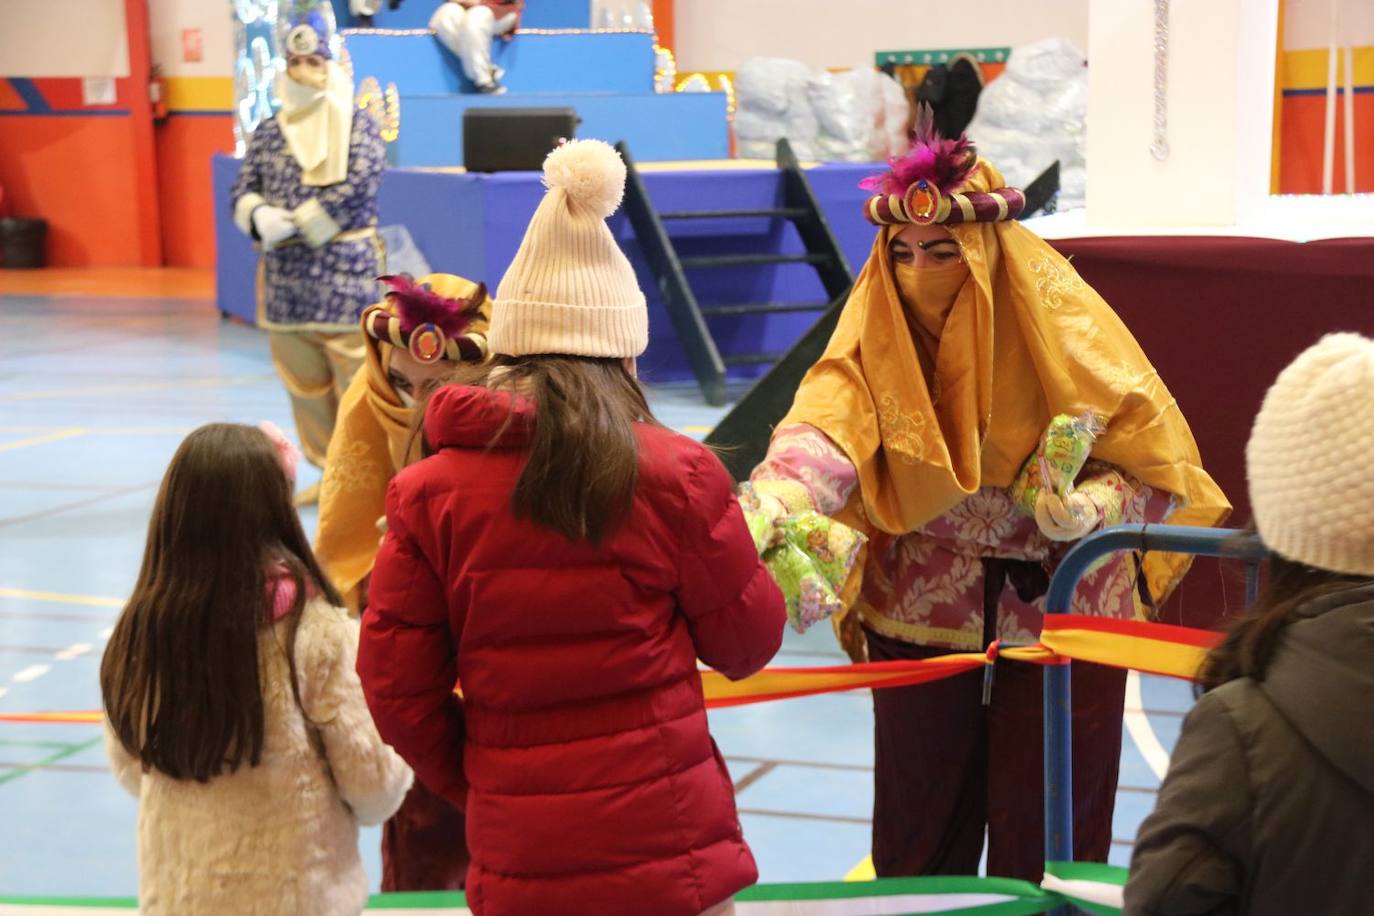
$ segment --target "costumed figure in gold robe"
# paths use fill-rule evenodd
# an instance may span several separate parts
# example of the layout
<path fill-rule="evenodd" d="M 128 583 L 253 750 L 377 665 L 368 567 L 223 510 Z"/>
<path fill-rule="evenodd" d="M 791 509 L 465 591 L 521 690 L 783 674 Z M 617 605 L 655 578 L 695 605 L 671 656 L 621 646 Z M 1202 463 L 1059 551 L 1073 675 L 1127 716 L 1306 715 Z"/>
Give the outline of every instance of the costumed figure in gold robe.
<path fill-rule="evenodd" d="M 1025 201 L 965 139 L 942 140 L 925 117 L 917 127 L 911 152 L 867 183 L 866 215 L 880 230 L 823 357 L 810 369 L 751 481 L 757 508 L 773 520 L 815 510 L 858 529 L 870 539 L 834 624 L 855 659 L 914 659 L 1037 640 L 1049 576 L 1070 543 L 1108 524 L 1146 521 L 1211 527 L 1225 518 L 1230 505 L 1206 472 L 1179 407 L 1121 320 L 1054 249 L 1016 221 Z M 988 832 L 988 874 L 1039 881 L 1043 871 L 1041 672 L 1036 666 L 999 660 L 988 700 L 977 672 L 926 685 L 875 691 L 875 792 L 872 856 L 878 876 L 975 873 Z M 1125 671 L 1076 663 L 1073 680 L 1075 859 L 1106 861 L 1120 752 Z M 1175 555 L 1113 558 L 1088 573 L 1077 594 L 1073 612 L 1130 619 L 1163 601 L 1186 571 L 1188 559 Z M 1092 446 L 1080 473 L 1060 489 L 1038 485 L 1041 443 L 1052 423 L 1079 417 Z"/>
<path fill-rule="evenodd" d="M 430 274 L 415 281 L 402 277 L 383 277 L 391 289 L 384 302 L 365 309 L 361 321 L 365 343 L 365 365 L 345 391 L 325 464 L 315 554 L 352 612 L 366 612 L 366 587 L 380 543 L 387 488 L 397 472 L 420 458 L 419 403 L 458 363 L 484 361 L 491 303 L 484 286 L 454 275 Z M 417 782 L 396 814 L 384 827 L 382 845 L 383 891 L 462 889 L 468 865 L 463 815 Z"/>

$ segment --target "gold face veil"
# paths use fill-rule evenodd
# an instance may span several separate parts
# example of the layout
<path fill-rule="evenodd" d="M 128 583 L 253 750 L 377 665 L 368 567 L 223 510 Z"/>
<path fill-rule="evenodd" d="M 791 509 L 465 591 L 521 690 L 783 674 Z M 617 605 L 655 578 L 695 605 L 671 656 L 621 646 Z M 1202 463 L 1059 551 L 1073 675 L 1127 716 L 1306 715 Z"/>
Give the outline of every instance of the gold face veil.
<path fill-rule="evenodd" d="M 1013 219 L 1024 207 L 1024 194 L 1011 188 L 965 137 L 944 141 L 928 122 L 917 127 L 912 151 L 863 186 L 874 192 L 865 203 L 865 215 L 881 229 L 823 357 L 810 369 L 782 426 L 803 423 L 823 431 L 847 456 L 858 471 L 860 487 L 843 520 L 896 536 L 914 532 L 984 486 L 1009 487 L 1054 415 L 1093 413 L 1106 424 L 1092 454 L 1173 497 L 1168 523 L 1201 526 L 1217 525 L 1231 510 L 1228 501 L 1204 470 L 1188 424 L 1164 384 L 1122 321 L 1059 253 Z M 887 246 L 896 228 L 907 223 L 944 224 L 959 244 L 969 271 L 946 320 L 931 367 L 923 367 L 895 283 Z M 1147 557 L 1145 570 L 1152 596 L 1162 601 L 1189 567 L 1186 556 L 1163 554 Z"/>

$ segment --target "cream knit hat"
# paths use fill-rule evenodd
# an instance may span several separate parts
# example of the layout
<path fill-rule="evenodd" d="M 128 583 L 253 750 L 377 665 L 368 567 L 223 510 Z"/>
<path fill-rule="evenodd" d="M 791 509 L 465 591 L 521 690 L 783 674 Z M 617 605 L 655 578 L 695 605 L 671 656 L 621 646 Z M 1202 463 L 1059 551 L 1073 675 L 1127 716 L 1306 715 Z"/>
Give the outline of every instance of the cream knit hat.
<path fill-rule="evenodd" d="M 521 245 L 497 290 L 488 339 L 492 354 L 512 356 L 552 354 L 612 358 L 637 357 L 648 347 L 647 306 L 633 269 L 604 222 L 622 202 L 627 167 L 612 147 L 599 140 L 573 140 L 552 151 L 544 162 L 544 183 L 548 190 L 532 218 Z"/>
<path fill-rule="evenodd" d="M 1374 341 L 1353 333 L 1331 334 L 1302 354 L 1282 373 L 1267 394 L 1248 443 L 1247 460 L 1251 501 L 1260 535 L 1270 548 L 1290 560 L 1327 570 L 1358 575 L 1374 575 Z"/>

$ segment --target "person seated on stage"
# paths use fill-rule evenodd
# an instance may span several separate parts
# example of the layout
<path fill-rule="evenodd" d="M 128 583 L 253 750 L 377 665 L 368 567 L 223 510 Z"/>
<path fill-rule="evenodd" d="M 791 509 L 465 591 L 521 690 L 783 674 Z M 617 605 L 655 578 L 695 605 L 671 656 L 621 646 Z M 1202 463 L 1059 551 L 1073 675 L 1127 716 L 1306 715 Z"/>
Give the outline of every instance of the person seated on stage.
<path fill-rule="evenodd" d="M 396 473 L 421 457 L 417 423 L 418 404 L 460 362 L 481 362 L 487 355 L 486 335 L 491 307 L 485 286 L 451 274 L 429 274 L 414 281 L 405 277 L 382 278 L 392 288 L 384 301 L 365 310 L 361 321 L 366 347 L 365 365 L 344 395 L 329 451 L 321 491 L 316 556 L 353 615 L 366 610 L 368 580 L 380 545 L 379 520 L 384 516 L 386 491 Z M 454 890 L 463 888 L 469 859 L 462 813 L 417 782 L 396 814 L 384 826 L 382 841 L 382 891 Z"/>
<path fill-rule="evenodd" d="M 1367 718 L 1374 701 L 1374 378 L 1374 340 L 1352 333 L 1325 337 L 1282 372 L 1265 397 L 1246 449 L 1248 485 L 1258 534 L 1273 553 L 1262 597 L 1209 654 L 1198 676 L 1204 692 L 1185 720 L 1154 810 L 1140 825 L 1121 911 L 1129 916 L 1231 913 L 1269 914 L 1370 912 L 1368 863 L 1374 860 L 1374 746 Z"/>
<path fill-rule="evenodd" d="M 1109 524 L 1153 521 L 1212 526 L 1230 507 L 1206 472 L 1179 408 L 1123 323 L 1056 250 L 1014 220 L 1025 200 L 966 140 L 941 139 L 924 108 L 910 154 L 893 161 L 889 172 L 869 180 L 865 214 L 880 230 L 825 352 L 805 377 L 751 484 L 762 512 L 777 521 L 804 511 L 820 511 L 870 536 L 866 558 L 842 598 L 849 611 L 834 622 L 850 655 L 875 661 L 916 659 L 987 648 L 992 642 L 1035 643 L 1051 568 L 1069 544 Z M 1041 671 L 1033 666 L 998 660 L 989 694 L 979 673 L 923 685 L 875 690 L 875 786 L 872 858 L 879 877 L 976 873 L 987 832 L 989 874 L 1039 882 L 1043 873 L 1041 769 Z M 1107 861 L 1120 750 L 1125 671 L 1077 663 L 1073 679 L 1077 859 Z M 1187 566 L 1171 554 L 1109 560 L 1086 577 L 1074 603 L 1077 612 L 1130 619 L 1138 613 L 1137 590 L 1162 601 Z M 1081 417 L 1080 466 L 1057 485 L 1038 484 L 1042 443 L 1055 444 L 1047 433 Z"/>
<path fill-rule="evenodd" d="M 375 25 L 374 17 L 381 8 L 381 0 L 349 0 L 349 11 L 353 18 L 354 27 L 371 28 Z"/>
<path fill-rule="evenodd" d="M 349 0 L 349 10 L 353 18 L 355 27 L 366 28 L 371 28 L 375 26 L 374 17 L 381 10 L 382 0 Z M 400 7 L 402 0 L 389 0 L 388 6 L 392 11 Z"/>
<path fill-rule="evenodd" d="M 267 330 L 273 362 L 289 396 L 305 459 L 323 469 L 340 399 L 363 361 L 363 345 L 356 326 L 362 309 L 376 300 L 382 249 L 376 226 L 377 200 L 387 155 L 376 119 L 355 109 L 352 77 L 333 57 L 334 16 L 328 2 L 284 4 L 278 28 L 288 67 L 275 86 L 283 104 L 278 114 L 263 121 L 252 133 L 231 196 L 235 225 L 255 242 L 262 254 L 258 282 L 258 324 Z M 296 497 L 301 505 L 318 499 L 318 485 Z"/>
<path fill-rule="evenodd" d="M 438 40 L 459 58 L 464 72 L 481 93 L 500 94 L 506 92 L 499 82 L 505 72 L 492 61 L 492 39 L 498 35 L 505 41 L 511 40 L 519 26 L 524 1 L 504 2 L 497 0 L 445 0 L 432 16 L 429 25 Z"/>

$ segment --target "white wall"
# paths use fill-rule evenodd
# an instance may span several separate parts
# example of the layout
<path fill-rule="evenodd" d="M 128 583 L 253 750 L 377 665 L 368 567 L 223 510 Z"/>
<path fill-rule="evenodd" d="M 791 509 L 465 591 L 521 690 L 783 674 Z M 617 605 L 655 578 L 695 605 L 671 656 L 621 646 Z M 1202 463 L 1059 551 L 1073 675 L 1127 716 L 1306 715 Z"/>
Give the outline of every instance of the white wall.
<path fill-rule="evenodd" d="M 123 0 L 42 0 L 38 2 L 11 1 L 0 4 L 3 22 L 0 26 L 0 75 L 39 78 L 78 77 L 128 77 L 129 60 Z"/>
<path fill-rule="evenodd" d="M 1268 199 L 1271 162 L 1275 57 L 1279 0 L 1173 0 L 1170 9 L 1170 37 L 1168 53 L 1167 138 L 1170 152 L 1164 161 L 1156 161 L 1150 152 L 1154 131 L 1154 90 L 1153 5 L 1115 0 L 1092 0 L 1092 37 L 1087 124 L 1088 224 L 1103 228 L 1139 227 L 1230 226 L 1249 221 Z"/>
<path fill-rule="evenodd" d="M 1324 49 L 1329 47 L 1331 0 L 1286 0 L 1284 8 L 1284 49 L 1291 50 Z M 1341 15 L 1338 44 L 1347 42 L 1357 47 L 1374 45 L 1374 3 L 1369 0 L 1335 0 Z"/>
<path fill-rule="evenodd" d="M 232 77 L 234 61 L 232 6 L 228 0 L 149 0 L 151 51 L 152 62 L 160 67 L 165 76 L 188 77 Z M 182 30 L 198 28 L 202 31 L 202 62 L 183 61 Z"/>
<path fill-rule="evenodd" d="M 964 47 L 1011 47 L 1050 37 L 1067 37 L 1086 53 L 1088 38 L 1088 0 L 902 0 L 675 0 L 675 51 L 680 71 L 736 69 L 744 60 L 756 56 L 789 57 L 820 67 L 872 65 L 874 51 Z"/>

